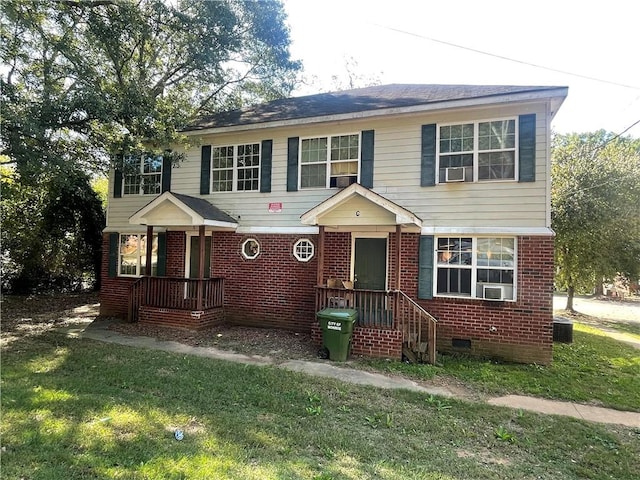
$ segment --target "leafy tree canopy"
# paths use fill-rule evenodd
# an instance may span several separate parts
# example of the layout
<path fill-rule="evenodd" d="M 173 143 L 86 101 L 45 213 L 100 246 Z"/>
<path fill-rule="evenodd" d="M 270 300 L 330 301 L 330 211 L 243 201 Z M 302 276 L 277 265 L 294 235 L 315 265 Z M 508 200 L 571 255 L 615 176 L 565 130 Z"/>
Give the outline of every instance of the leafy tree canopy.
<path fill-rule="evenodd" d="M 573 292 L 590 291 L 605 278 L 611 279 L 618 273 L 636 277 L 640 271 L 640 140 L 615 135 L 602 130 L 597 132 L 554 136 L 552 148 L 552 188 L 551 192 L 552 210 L 552 227 L 556 234 L 556 262 L 557 268 L 556 285 L 569 291 L 568 309 L 572 309 Z"/>
<path fill-rule="evenodd" d="M 280 1 L 224 0 L 211 1 L 193 0 L 3 0 L 0 4 L 0 92 L 2 104 L 0 154 L 2 161 L 2 251 L 3 287 L 12 282 L 14 290 L 31 290 L 65 276 L 67 282 L 76 283 L 88 270 L 95 279 L 98 275 L 101 235 L 104 222 L 103 206 L 90 185 L 118 156 L 145 153 L 171 155 L 175 161 L 180 156 L 167 150 L 171 145 L 187 145 L 179 129 L 197 116 L 288 95 L 293 88 L 300 65 L 289 57 L 289 35 Z"/>
<path fill-rule="evenodd" d="M 2 7 L 1 55 L 4 66 L 1 82 L 4 108 L 2 152 L 15 161 L 21 173 L 33 174 L 33 170 L 61 161 L 75 161 L 92 170 L 104 166 L 105 155 L 117 153 L 161 152 L 170 145 L 184 141 L 178 130 L 196 116 L 260 100 L 269 100 L 291 93 L 299 64 L 290 59 L 288 48 L 290 40 L 282 4 L 276 1 L 222 0 L 217 1 L 183 0 L 168 2 L 160 0 L 54 0 L 47 2 L 16 0 L 3 0 Z"/>

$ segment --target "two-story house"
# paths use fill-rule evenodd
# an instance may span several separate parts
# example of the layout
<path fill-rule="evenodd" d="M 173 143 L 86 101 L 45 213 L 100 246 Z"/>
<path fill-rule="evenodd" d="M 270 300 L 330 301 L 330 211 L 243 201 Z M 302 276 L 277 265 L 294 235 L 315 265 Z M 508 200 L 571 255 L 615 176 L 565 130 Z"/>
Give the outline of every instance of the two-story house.
<path fill-rule="evenodd" d="M 280 100 L 200 119 L 185 130 L 193 143 L 177 166 L 156 157 L 125 159 L 129 167 L 112 171 L 104 243 L 101 313 L 128 317 L 132 320 L 197 329 L 220 323 L 310 331 L 317 342 L 321 338 L 315 313 L 324 306 L 357 308 L 358 322 L 353 335 L 352 354 L 399 358 L 404 353 L 434 360 L 435 349 L 547 364 L 552 357 L 553 233 L 550 228 L 550 122 L 568 93 L 563 86 L 387 85 Z"/>

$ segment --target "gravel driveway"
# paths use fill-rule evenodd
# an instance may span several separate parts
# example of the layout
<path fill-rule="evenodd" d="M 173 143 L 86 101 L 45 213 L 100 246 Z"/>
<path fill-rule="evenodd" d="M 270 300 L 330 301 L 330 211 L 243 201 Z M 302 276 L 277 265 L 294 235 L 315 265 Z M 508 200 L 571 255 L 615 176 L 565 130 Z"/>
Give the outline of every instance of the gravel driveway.
<path fill-rule="evenodd" d="M 579 296 L 581 297 L 574 297 L 574 309 L 583 314 L 608 320 L 640 323 L 640 300 L 637 296 L 623 301 L 607 298 L 599 299 Z M 564 310 L 566 303 L 566 295 L 554 295 L 554 310 Z"/>

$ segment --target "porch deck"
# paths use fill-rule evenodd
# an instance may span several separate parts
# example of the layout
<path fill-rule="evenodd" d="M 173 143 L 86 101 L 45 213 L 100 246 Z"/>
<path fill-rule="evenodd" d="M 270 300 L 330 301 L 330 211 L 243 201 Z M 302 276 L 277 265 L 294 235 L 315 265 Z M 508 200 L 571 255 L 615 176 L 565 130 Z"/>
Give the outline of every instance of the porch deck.
<path fill-rule="evenodd" d="M 359 289 L 346 289 L 317 286 L 316 291 L 316 311 L 326 308 L 352 308 L 358 311 L 357 327 L 398 331 L 402 333 L 402 350 L 404 355 L 413 362 L 424 361 L 434 364 L 436 360 L 436 330 L 437 320 L 403 292 L 399 290 L 386 291 Z"/>
<path fill-rule="evenodd" d="M 402 291 L 354 290 L 317 286 L 316 291 L 316 311 L 329 307 L 336 308 L 355 308 L 358 312 L 357 327 L 382 331 L 396 332 L 396 338 L 401 337 L 403 354 L 413 362 L 424 361 L 436 363 L 436 319 L 423 309 Z M 129 295 L 128 318 L 131 322 L 140 320 L 160 324 L 185 328 L 202 328 L 224 321 L 224 278 L 193 279 L 174 277 L 142 277 L 132 284 Z"/>

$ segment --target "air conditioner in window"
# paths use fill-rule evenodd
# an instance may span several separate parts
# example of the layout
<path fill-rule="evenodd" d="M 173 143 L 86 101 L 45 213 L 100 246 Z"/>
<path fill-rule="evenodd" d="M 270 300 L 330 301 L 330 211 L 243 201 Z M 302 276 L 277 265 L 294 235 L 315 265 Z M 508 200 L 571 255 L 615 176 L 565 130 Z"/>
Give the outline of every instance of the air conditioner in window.
<path fill-rule="evenodd" d="M 500 301 L 504 300 L 504 286 L 488 285 L 483 285 L 483 298 L 486 300 L 496 301 Z"/>
<path fill-rule="evenodd" d="M 348 187 L 351 183 L 351 178 L 347 176 L 342 176 L 340 177 L 336 177 L 336 187 L 339 188 L 343 188 Z"/>
<path fill-rule="evenodd" d="M 446 167 L 445 178 L 446 182 L 465 182 L 465 167 Z"/>

